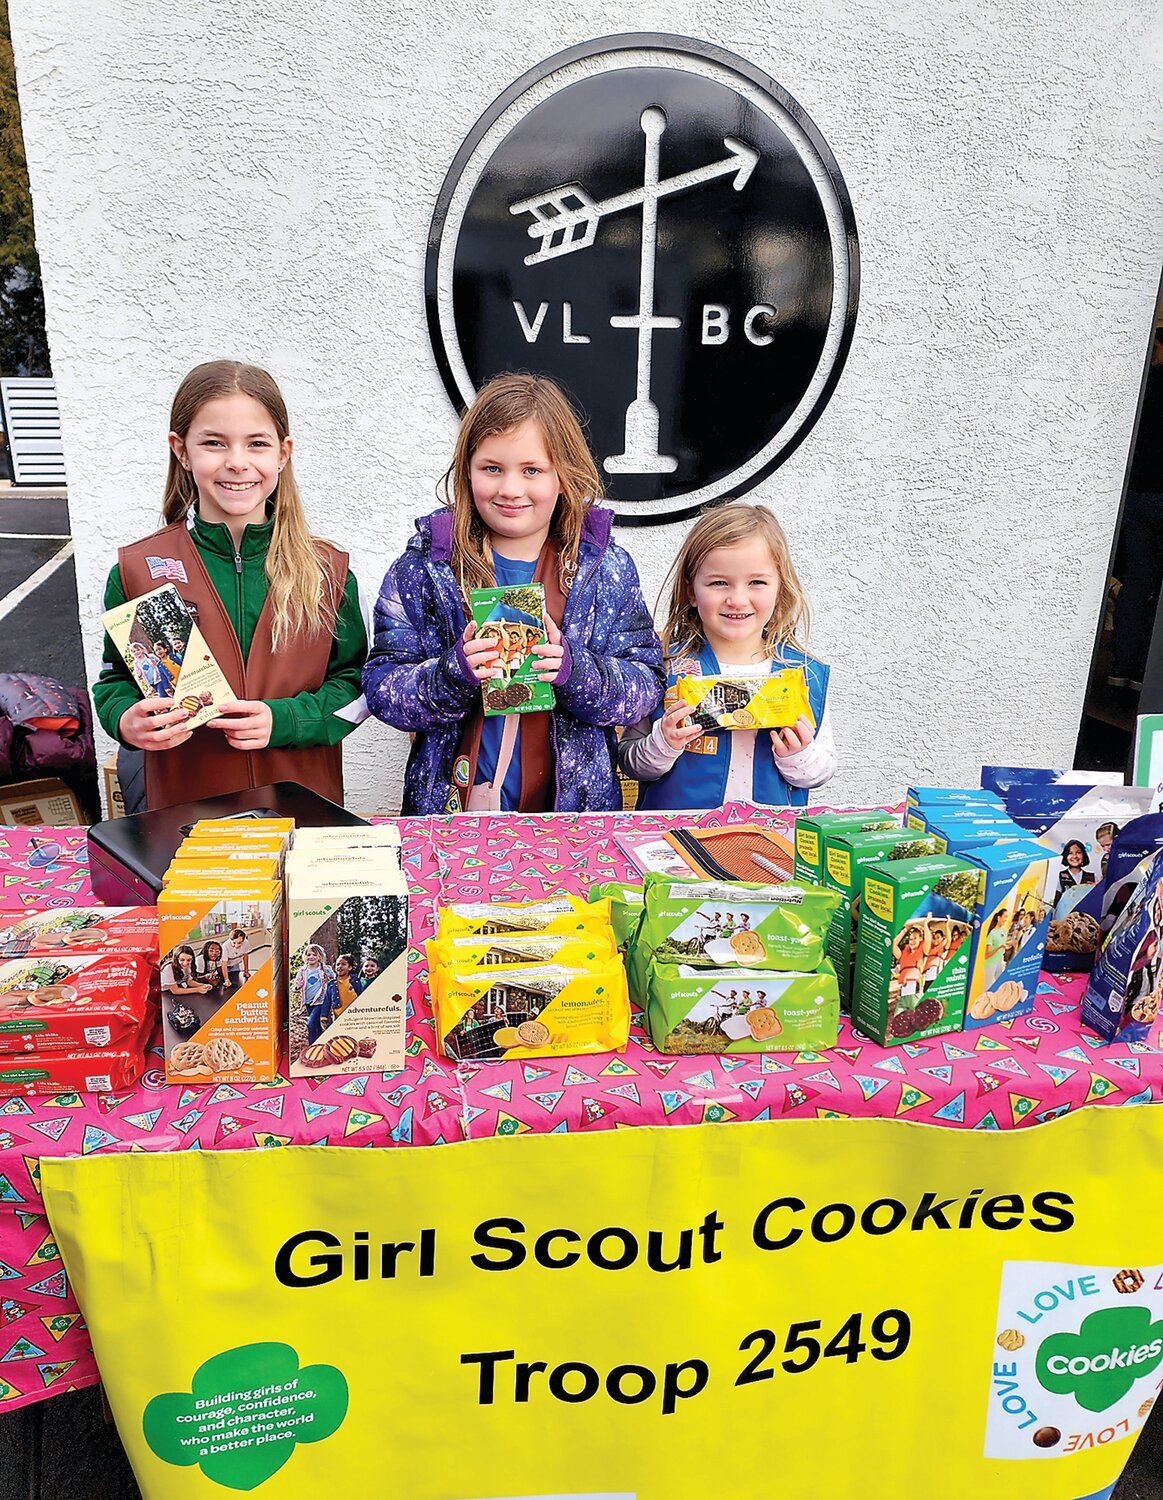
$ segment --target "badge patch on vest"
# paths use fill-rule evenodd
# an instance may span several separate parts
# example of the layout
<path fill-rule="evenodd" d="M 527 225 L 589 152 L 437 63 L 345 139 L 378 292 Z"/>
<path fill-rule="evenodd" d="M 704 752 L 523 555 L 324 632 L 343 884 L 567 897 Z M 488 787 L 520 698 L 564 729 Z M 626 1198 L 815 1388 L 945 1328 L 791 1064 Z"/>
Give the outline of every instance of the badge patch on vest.
<path fill-rule="evenodd" d="M 715 755 L 718 750 L 718 736 L 700 736 L 685 746 L 686 753 Z"/>
<path fill-rule="evenodd" d="M 188 583 L 188 577 L 184 563 L 178 559 L 153 556 L 147 556 L 145 560 L 152 579 L 162 578 L 183 583 Z"/>

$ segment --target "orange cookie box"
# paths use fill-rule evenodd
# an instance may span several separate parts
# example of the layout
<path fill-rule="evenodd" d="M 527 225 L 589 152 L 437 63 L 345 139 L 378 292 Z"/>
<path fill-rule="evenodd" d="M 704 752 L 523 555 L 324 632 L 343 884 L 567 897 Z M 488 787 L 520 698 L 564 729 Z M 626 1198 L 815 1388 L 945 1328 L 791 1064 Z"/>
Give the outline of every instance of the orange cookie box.
<path fill-rule="evenodd" d="M 161 953 L 161 995 L 166 1077 L 172 1083 L 204 1082 L 257 1083 L 276 1079 L 284 1009 L 283 958 L 284 947 L 282 885 L 274 879 L 179 879 L 164 887 L 159 897 L 159 938 Z M 246 960 L 231 959 L 236 947 Z"/>

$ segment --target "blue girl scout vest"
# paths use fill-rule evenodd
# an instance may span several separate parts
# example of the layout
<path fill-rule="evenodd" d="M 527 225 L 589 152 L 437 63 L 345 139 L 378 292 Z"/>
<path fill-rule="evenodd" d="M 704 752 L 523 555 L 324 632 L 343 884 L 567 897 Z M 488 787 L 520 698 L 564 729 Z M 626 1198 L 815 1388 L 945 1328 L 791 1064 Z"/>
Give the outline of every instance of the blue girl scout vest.
<path fill-rule="evenodd" d="M 672 769 L 657 780 L 642 782 L 637 806 L 644 810 L 702 810 L 723 805 L 730 759 L 731 730 L 698 739 L 678 757 Z M 753 765 L 752 800 L 758 804 L 807 806 L 809 789 L 790 786 L 779 772 L 773 755 L 770 730 L 757 729 Z M 822 720 L 831 668 L 791 645 L 776 646 L 771 671 L 792 667 L 803 668 L 812 713 L 817 729 Z M 699 675 L 710 676 L 721 671 L 711 647 L 704 645 L 698 656 Z M 692 659 L 682 658 L 668 664 L 668 687 L 681 675 L 692 675 Z M 661 718 L 665 705 L 660 705 L 653 716 L 654 720 Z"/>

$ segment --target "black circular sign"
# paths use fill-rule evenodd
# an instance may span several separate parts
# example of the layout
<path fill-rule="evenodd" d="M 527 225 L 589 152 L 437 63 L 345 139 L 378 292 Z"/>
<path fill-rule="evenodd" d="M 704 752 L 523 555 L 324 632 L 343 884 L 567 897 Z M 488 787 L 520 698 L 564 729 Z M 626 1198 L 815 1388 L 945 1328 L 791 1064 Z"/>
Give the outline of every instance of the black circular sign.
<path fill-rule="evenodd" d="M 834 390 L 851 340 L 858 298 L 858 246 L 848 189 L 824 140 L 795 100 L 748 63 L 713 46 L 683 38 L 647 34 L 606 38 L 558 54 L 519 79 L 480 118 L 446 176 L 430 229 L 426 274 L 428 321 L 434 349 L 450 398 L 462 409 L 487 379 L 502 370 L 528 369 L 557 379 L 588 416 L 590 439 L 612 506 L 623 523 L 677 520 L 749 488 L 779 465 L 806 435 Z"/>

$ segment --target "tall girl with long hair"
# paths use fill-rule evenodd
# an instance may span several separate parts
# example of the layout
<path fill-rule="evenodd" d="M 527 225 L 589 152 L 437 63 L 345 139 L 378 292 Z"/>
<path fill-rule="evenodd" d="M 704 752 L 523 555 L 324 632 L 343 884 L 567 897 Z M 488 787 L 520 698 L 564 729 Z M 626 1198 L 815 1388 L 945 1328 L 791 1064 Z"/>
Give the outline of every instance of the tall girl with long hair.
<path fill-rule="evenodd" d="M 170 698 L 144 697 L 108 635 L 102 671 L 93 691 L 98 717 L 111 737 L 145 752 L 146 806 L 156 808 L 285 780 L 296 781 L 339 803 L 343 800 L 341 741 L 366 714 L 359 680 L 368 642 L 347 555 L 310 533 L 291 465 L 292 441 L 285 402 L 275 381 L 264 369 L 222 359 L 199 365 L 182 380 L 172 404 L 162 530 L 121 549 L 105 590 L 106 610 L 173 581 L 236 696 L 216 717 L 194 732 L 187 727 L 188 711 Z"/>
<path fill-rule="evenodd" d="M 614 767 L 615 727 L 648 715 L 662 698 L 662 654 L 631 557 L 610 539 L 612 512 L 596 505 L 601 483 L 576 414 L 557 386 L 543 378 L 511 373 L 484 385 L 462 420 L 452 461 L 443 479 L 443 509 L 421 517 L 403 555 L 387 570 L 376 608 L 374 641 L 363 679 L 370 712 L 415 736 L 404 779 L 403 813 L 426 814 L 467 809 L 583 811 L 619 809 L 622 801 Z M 543 583 L 547 641 L 534 649 L 541 667 L 538 677 L 554 685 L 556 707 L 549 712 L 484 717 L 481 685 L 499 671 L 496 637 L 475 634 L 468 602 L 472 588 Z"/>

